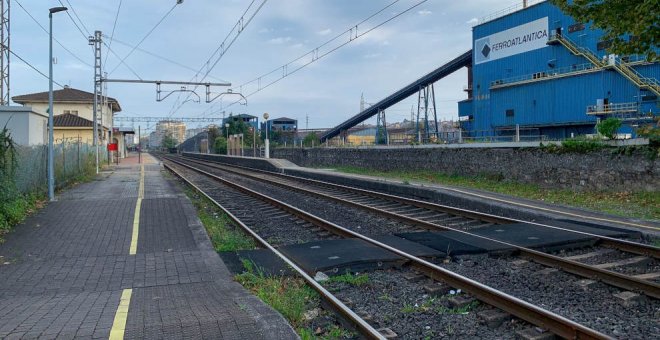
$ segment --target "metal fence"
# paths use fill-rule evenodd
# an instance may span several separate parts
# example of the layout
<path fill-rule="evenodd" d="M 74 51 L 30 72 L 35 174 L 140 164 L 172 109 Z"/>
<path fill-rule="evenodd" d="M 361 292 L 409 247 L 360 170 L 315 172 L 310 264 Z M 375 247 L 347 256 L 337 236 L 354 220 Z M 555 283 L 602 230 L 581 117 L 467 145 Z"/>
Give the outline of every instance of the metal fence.
<path fill-rule="evenodd" d="M 95 173 L 95 149 L 92 145 L 80 142 L 62 142 L 54 145 L 54 161 L 55 179 L 56 187 L 60 188 L 74 181 L 78 180 L 83 176 Z M 48 150 L 46 145 L 29 147 L 21 146 L 17 147 L 17 168 L 14 174 L 14 180 L 19 191 L 25 193 L 39 193 L 47 191 L 47 162 Z M 106 160 L 105 152 L 99 151 L 100 163 Z"/>

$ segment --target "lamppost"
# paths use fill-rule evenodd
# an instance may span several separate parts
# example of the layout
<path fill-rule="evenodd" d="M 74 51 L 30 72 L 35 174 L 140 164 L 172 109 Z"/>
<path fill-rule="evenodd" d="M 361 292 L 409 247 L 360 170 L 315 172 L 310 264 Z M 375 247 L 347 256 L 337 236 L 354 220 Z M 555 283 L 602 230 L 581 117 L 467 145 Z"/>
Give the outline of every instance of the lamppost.
<path fill-rule="evenodd" d="M 229 155 L 229 132 L 228 130 L 230 125 L 229 123 L 225 123 L 226 135 L 227 136 L 226 139 L 226 155 Z"/>
<path fill-rule="evenodd" d="M 49 9 L 49 29 L 50 27 L 49 36 L 49 109 L 49 133 L 48 156 L 48 192 L 50 201 L 55 201 L 54 186 L 54 138 L 53 105 L 53 59 L 52 44 L 53 40 L 52 27 L 52 15 L 57 12 L 66 11 L 67 7 L 55 7 Z"/>
<path fill-rule="evenodd" d="M 264 156 L 265 158 L 269 158 L 269 145 L 268 132 L 269 128 L 268 123 L 269 114 L 264 112 L 263 117 L 265 121 L 265 130 L 266 128 L 265 137 L 265 152 Z"/>

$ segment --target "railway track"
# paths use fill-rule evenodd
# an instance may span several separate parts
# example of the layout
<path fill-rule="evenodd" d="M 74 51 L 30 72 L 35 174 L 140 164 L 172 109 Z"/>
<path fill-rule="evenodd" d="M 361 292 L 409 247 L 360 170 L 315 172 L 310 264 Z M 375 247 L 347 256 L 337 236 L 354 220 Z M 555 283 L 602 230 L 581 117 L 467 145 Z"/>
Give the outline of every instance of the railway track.
<path fill-rule="evenodd" d="M 302 193 L 330 200 L 357 208 L 420 228 L 433 231 L 444 230 L 452 230 L 482 240 L 514 249 L 522 256 L 540 264 L 564 270 L 591 280 L 598 280 L 622 289 L 640 292 L 654 298 L 660 298 L 660 285 L 652 280 L 659 278 L 657 261 L 660 256 L 660 248 L 610 237 L 563 228 L 546 224 L 501 217 L 393 195 L 303 178 L 240 167 L 228 166 L 213 162 L 184 158 L 188 162 L 204 166 L 265 182 Z M 495 225 L 515 224 L 524 223 L 563 232 L 569 232 L 591 237 L 597 240 L 597 246 L 607 249 L 596 249 L 587 253 L 563 257 L 520 246 L 515 244 L 474 234 L 474 230 Z M 632 255 L 617 261 L 595 264 L 589 262 L 612 249 L 620 253 Z M 626 266 L 632 266 L 652 262 L 651 268 L 655 268 L 654 272 L 626 274 L 625 270 L 616 271 Z"/>
<path fill-rule="evenodd" d="M 231 188 L 231 192 L 240 192 L 278 209 L 267 212 L 272 216 L 286 218 L 285 214 L 278 212 L 285 212 L 314 227 L 323 229 L 334 235 L 342 237 L 359 239 L 393 253 L 407 260 L 412 268 L 436 280 L 444 282 L 451 286 L 467 292 L 479 300 L 510 313 L 521 319 L 548 330 L 562 337 L 583 339 L 592 338 L 609 338 L 606 335 L 556 314 L 470 279 L 447 270 L 435 264 L 397 249 L 358 233 L 312 215 L 283 202 L 274 199 L 243 186 L 231 182 L 221 177 L 182 161 L 170 158 L 166 158 L 165 166 L 194 187 L 194 183 L 185 177 L 182 170 L 193 171 L 197 174 L 210 178 L 224 186 Z M 357 328 L 368 336 L 379 337 L 378 333 L 373 333 L 355 313 L 348 313 L 345 305 L 337 304 L 340 311 L 350 320 L 357 323 Z M 253 237 L 259 237 L 258 242 L 265 247 L 274 251 L 283 257 L 276 249 L 244 224 L 231 211 L 211 199 L 219 205 Z M 328 293 L 322 291 L 310 276 L 302 276 L 325 297 Z M 229 198 L 230 201 L 240 202 L 235 205 L 245 206 L 245 199 Z M 208 198 L 212 198 L 197 186 L 196 189 Z M 269 209 L 265 205 L 260 208 Z M 294 264 L 290 259 L 287 263 Z M 249 203 L 253 205 L 258 203 Z"/>

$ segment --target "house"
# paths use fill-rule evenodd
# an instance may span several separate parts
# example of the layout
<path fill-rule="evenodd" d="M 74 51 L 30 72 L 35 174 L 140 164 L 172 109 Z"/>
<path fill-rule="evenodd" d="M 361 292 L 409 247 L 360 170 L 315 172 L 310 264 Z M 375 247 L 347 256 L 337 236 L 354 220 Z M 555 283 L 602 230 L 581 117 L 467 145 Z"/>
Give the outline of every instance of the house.
<path fill-rule="evenodd" d="M 60 119 L 60 124 L 83 124 L 81 120 L 70 118 L 77 117 L 93 122 L 94 116 L 94 94 L 92 93 L 72 88 L 65 85 L 63 89 L 53 91 L 53 117 L 64 115 L 70 115 L 65 118 Z M 104 145 L 108 143 L 112 126 L 112 118 L 116 112 L 121 112 L 121 107 L 116 99 L 110 97 L 106 97 L 106 106 L 99 103 L 98 107 L 97 116 L 99 123 L 103 128 L 99 134 L 99 138 L 102 138 L 101 144 Z M 44 92 L 33 93 L 17 96 L 11 98 L 14 102 L 27 107 L 31 107 L 33 111 L 47 115 L 48 113 L 48 91 Z M 56 136 L 64 134 L 70 136 L 72 130 L 80 130 L 81 126 L 68 126 L 53 124 L 55 128 L 53 133 Z"/>
<path fill-rule="evenodd" d="M 66 86 L 62 89 L 53 91 L 54 138 L 72 141 L 80 141 L 84 143 L 92 143 L 94 94 Z M 99 132 L 100 144 L 104 146 L 109 143 L 112 130 L 114 114 L 121 111 L 121 107 L 115 98 L 105 97 L 106 104 L 98 103 L 97 119 L 101 128 Z M 21 95 L 12 97 L 13 101 L 26 107 L 30 107 L 32 111 L 47 116 L 48 108 L 49 92 L 43 92 Z M 120 136 L 112 136 L 119 144 L 119 149 L 123 148 L 124 136 L 119 132 Z"/>
<path fill-rule="evenodd" d="M 75 143 L 79 142 L 83 143 L 92 144 L 93 140 L 93 123 L 92 121 L 70 113 L 58 115 L 53 116 L 54 134 L 54 143 Z"/>

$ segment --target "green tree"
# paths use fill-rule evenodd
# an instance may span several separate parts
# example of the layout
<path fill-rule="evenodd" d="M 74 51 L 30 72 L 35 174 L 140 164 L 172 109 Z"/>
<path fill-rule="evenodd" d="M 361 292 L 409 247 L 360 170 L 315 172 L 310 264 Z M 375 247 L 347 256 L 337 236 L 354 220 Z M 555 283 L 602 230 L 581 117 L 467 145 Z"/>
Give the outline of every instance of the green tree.
<path fill-rule="evenodd" d="M 243 134 L 244 142 L 244 147 L 252 147 L 255 140 L 254 136 L 255 132 L 253 127 L 241 120 L 233 120 L 228 123 L 230 127 L 222 127 L 222 137 L 227 136 L 227 132 L 229 135 L 236 134 Z M 256 141 L 258 145 L 261 141 L 261 139 L 257 136 Z"/>
<path fill-rule="evenodd" d="M 318 146 L 320 143 L 320 139 L 316 133 L 315 132 L 311 132 L 307 134 L 303 140 L 303 145 L 307 147 Z"/>
<path fill-rule="evenodd" d="M 161 147 L 166 149 L 175 148 L 178 143 L 178 141 L 173 137 L 171 132 L 167 131 L 164 135 L 161 141 Z"/>
<path fill-rule="evenodd" d="M 660 5 L 658 0 L 552 0 L 552 2 L 578 21 L 586 23 L 591 22 L 593 27 L 603 29 L 605 33 L 603 39 L 612 41 L 609 51 L 620 55 L 645 54 L 649 60 L 657 60 L 658 56 L 654 50 L 660 43 Z"/>
<path fill-rule="evenodd" d="M 217 136 L 219 137 L 216 137 L 213 145 L 214 153 L 219 154 L 227 154 L 227 142 L 226 138 L 222 136 Z"/>
<path fill-rule="evenodd" d="M 622 123 L 620 119 L 614 118 L 608 118 L 598 123 L 597 127 L 597 131 L 602 135 L 610 139 L 615 139 L 616 137 L 617 130 L 621 127 Z"/>

